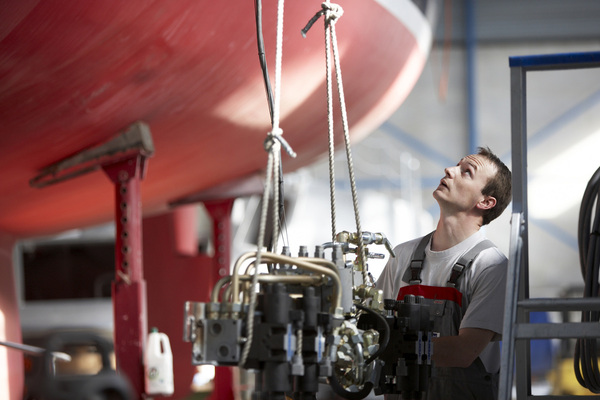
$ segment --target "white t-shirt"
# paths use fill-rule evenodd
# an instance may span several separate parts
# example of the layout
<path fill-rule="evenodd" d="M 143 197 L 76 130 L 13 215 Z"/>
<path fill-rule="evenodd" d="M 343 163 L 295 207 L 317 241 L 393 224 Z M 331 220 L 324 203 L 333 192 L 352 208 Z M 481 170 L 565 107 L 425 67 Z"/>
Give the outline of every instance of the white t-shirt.
<path fill-rule="evenodd" d="M 470 301 L 459 328 L 478 328 L 490 330 L 496 333 L 493 338 L 480 355 L 482 361 L 488 372 L 493 373 L 498 372 L 500 367 L 500 347 L 498 342 L 502 337 L 504 304 L 506 285 L 507 259 L 495 246 L 484 250 L 476 257 L 469 270 L 465 272 L 461 279 L 461 291 L 466 287 L 466 291 L 470 296 Z M 424 263 L 421 273 L 422 285 L 435 286 L 445 286 L 449 278 L 453 267 L 460 257 L 477 244 L 486 238 L 481 230 L 449 249 L 442 251 L 431 251 L 431 242 L 426 246 Z M 412 255 L 421 239 L 421 237 L 399 245 L 394 249 L 396 257 L 390 258 L 376 284 L 377 288 L 383 290 L 384 298 L 396 299 L 400 288 L 410 284 L 402 281 L 403 276 L 410 263 Z"/>

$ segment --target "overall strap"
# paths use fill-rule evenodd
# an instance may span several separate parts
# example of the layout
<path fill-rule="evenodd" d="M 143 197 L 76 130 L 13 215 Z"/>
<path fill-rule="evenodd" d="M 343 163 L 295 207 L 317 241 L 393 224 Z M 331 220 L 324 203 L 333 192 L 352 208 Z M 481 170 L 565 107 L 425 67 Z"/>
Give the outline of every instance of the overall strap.
<path fill-rule="evenodd" d="M 447 282 L 447 286 L 456 287 L 459 279 L 465 271 L 469 269 L 476 256 L 482 251 L 488 248 L 494 247 L 494 245 L 491 241 L 486 239 L 476 245 L 460 257 L 456 264 L 453 267 L 450 278 Z M 425 256 L 425 250 L 434 232 L 432 232 L 422 238 L 412 255 L 410 266 L 406 269 L 402 280 L 410 284 L 420 284 L 422 281 L 420 277 Z"/>
<path fill-rule="evenodd" d="M 462 255 L 453 267 L 450 278 L 447 282 L 447 286 L 456 288 L 458 280 L 462 276 L 464 272 L 468 270 L 476 257 L 479 253 L 488 248 L 494 247 L 494 245 L 491 241 L 487 239 L 481 242 L 480 242 L 468 251 Z"/>
<path fill-rule="evenodd" d="M 426 247 L 430 240 L 434 232 L 432 232 L 422 238 L 412 255 L 411 262 L 409 268 L 407 268 L 403 277 L 403 281 L 412 284 L 420 284 L 422 280 L 420 277 L 424 259 L 425 259 L 425 251 Z"/>

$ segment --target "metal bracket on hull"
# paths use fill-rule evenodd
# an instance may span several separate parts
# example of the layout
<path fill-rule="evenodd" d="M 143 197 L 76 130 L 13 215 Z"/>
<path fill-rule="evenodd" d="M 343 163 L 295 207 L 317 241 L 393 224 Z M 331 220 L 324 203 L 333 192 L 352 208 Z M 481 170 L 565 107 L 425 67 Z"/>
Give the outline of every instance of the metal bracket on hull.
<path fill-rule="evenodd" d="M 149 127 L 143 122 L 139 121 L 130 125 L 126 130 L 107 142 L 80 152 L 75 155 L 65 159 L 46 167 L 35 177 L 29 181 L 30 186 L 40 188 L 70 179 L 100 169 L 103 165 L 112 164 L 139 154 L 145 157 L 151 157 L 154 152 L 154 146 Z"/>

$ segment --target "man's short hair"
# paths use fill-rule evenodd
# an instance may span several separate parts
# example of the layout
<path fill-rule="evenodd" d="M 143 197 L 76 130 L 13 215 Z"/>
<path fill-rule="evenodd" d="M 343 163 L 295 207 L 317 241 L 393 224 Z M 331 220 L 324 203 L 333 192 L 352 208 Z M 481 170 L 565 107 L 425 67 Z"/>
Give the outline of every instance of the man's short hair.
<path fill-rule="evenodd" d="M 478 154 L 487 158 L 496 169 L 496 174 L 490 178 L 485 186 L 482 190 L 482 194 L 494 197 L 496 200 L 496 205 L 490 209 L 484 211 L 482 224 L 484 225 L 488 224 L 502 214 L 512 199 L 512 180 L 511 173 L 507 166 L 487 147 L 478 147 Z"/>

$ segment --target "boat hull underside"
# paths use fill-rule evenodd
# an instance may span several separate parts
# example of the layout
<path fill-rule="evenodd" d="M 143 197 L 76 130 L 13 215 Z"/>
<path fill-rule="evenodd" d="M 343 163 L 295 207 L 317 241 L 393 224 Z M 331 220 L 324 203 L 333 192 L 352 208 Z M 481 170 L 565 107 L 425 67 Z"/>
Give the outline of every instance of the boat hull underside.
<path fill-rule="evenodd" d="M 143 211 L 146 215 L 168 209 L 169 204 L 221 184 L 257 174 L 266 167 L 267 156 L 262 143 L 271 127 L 265 89 L 257 54 L 253 2 L 161 1 L 112 1 L 96 2 L 66 1 L 12 2 L 3 13 L 4 24 L 0 28 L 0 169 L 3 174 L 0 186 L 0 230 L 22 238 L 107 222 L 114 218 L 114 190 L 111 181 L 100 171 L 40 189 L 32 188 L 28 183 L 45 167 L 109 139 L 137 120 L 149 124 L 155 147 L 142 188 Z M 351 136 L 355 142 L 380 125 L 403 101 L 420 75 L 426 58 L 414 35 L 398 20 L 373 1 L 350 2 L 336 25 Z M 317 1 L 287 1 L 285 10 L 281 96 L 281 129 L 298 158 L 283 157 L 284 171 L 291 171 L 312 162 L 327 151 L 327 113 L 323 19 L 319 20 L 304 39 L 299 32 L 321 6 Z M 274 70 L 276 2 L 267 0 L 263 4 L 263 28 L 267 58 L 272 77 Z M 336 144 L 343 144 L 339 107 L 336 111 Z"/>

